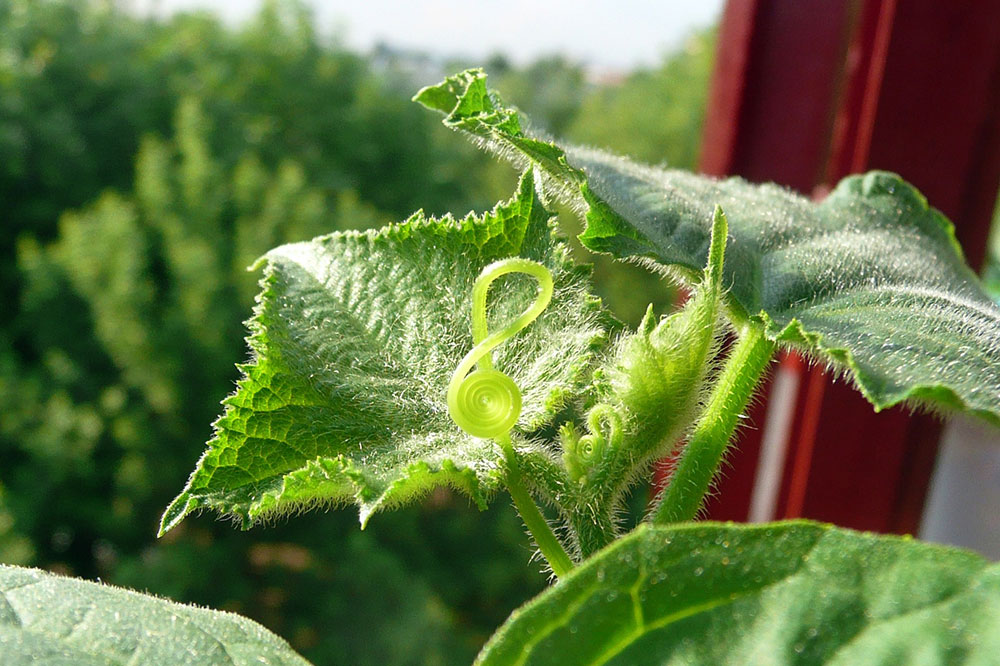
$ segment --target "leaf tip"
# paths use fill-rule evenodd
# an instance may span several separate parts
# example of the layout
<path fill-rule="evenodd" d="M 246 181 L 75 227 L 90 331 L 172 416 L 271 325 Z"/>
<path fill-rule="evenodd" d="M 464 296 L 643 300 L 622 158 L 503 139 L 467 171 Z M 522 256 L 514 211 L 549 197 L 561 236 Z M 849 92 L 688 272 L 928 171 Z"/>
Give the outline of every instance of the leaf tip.
<path fill-rule="evenodd" d="M 267 263 L 268 259 L 266 255 L 263 255 L 255 260 L 255 261 L 246 268 L 246 272 L 255 272 L 265 265 Z"/>
<path fill-rule="evenodd" d="M 440 83 L 424 87 L 417 92 L 411 99 L 427 108 L 448 115 L 455 110 L 466 91 L 478 80 L 485 81 L 486 75 L 482 68 L 469 69 L 447 78 Z"/>
<path fill-rule="evenodd" d="M 359 508 L 359 527 L 361 530 L 365 530 L 371 518 L 374 514 L 376 510 L 376 507 L 365 504 Z"/>
<path fill-rule="evenodd" d="M 457 102 L 457 97 L 445 88 L 444 84 L 427 86 L 419 90 L 410 100 L 417 103 L 429 109 L 438 111 L 447 114 L 452 110 Z"/>
<path fill-rule="evenodd" d="M 649 303 L 642 320 L 638 328 L 638 331 L 648 336 L 653 332 L 657 325 L 658 319 L 655 314 L 653 304 Z"/>
<path fill-rule="evenodd" d="M 168 532 L 177 526 L 189 514 L 198 507 L 198 501 L 186 491 L 178 496 L 167 508 L 163 513 L 157 535 L 157 538 L 161 538 Z"/>
<path fill-rule="evenodd" d="M 705 270 L 705 279 L 707 283 L 717 286 L 721 284 L 724 261 L 728 235 L 728 219 L 721 206 L 716 204 L 713 217 L 707 264 Z"/>

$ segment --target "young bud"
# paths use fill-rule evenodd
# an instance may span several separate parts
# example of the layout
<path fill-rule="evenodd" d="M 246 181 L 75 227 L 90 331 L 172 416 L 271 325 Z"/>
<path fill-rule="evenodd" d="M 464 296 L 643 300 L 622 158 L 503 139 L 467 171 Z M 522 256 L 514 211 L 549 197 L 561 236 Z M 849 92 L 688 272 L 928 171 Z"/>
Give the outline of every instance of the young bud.
<path fill-rule="evenodd" d="M 722 269 L 727 230 L 726 216 L 717 208 L 714 218 L 708 262 L 703 279 L 681 310 L 657 322 L 650 309 L 635 334 L 622 341 L 615 359 L 608 370 L 612 392 L 626 417 L 633 462 L 640 462 L 665 455 L 694 420 L 703 396 L 705 381 L 718 345 L 720 313 L 722 298 Z"/>

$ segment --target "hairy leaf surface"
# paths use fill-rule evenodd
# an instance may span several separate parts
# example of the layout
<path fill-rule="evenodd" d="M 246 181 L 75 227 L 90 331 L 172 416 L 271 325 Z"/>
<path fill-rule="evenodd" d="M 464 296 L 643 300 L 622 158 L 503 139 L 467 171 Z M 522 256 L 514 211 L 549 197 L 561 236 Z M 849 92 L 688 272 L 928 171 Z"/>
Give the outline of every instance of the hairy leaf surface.
<path fill-rule="evenodd" d="M 1000 565 L 992 565 L 976 554 L 895 537 L 880 537 L 802 521 L 756 526 L 702 523 L 665 527 L 643 527 L 611 545 L 515 613 L 486 646 L 477 661 L 484 666 L 601 665 L 841 664 L 846 665 L 933 663 L 993 664 L 1000 649 Z"/>
<path fill-rule="evenodd" d="M 730 238 L 725 269 L 729 310 L 739 322 L 749 318 L 765 327 L 770 339 L 792 343 L 845 370 L 877 410 L 905 401 L 971 411 L 1000 424 L 1000 312 L 964 261 L 951 225 L 917 190 L 892 173 L 876 172 L 846 178 L 819 204 L 774 185 L 753 185 L 737 178 L 718 180 L 681 171 L 645 166 L 598 151 L 560 145 L 526 133 L 520 116 L 487 90 L 483 72 L 471 70 L 418 93 L 416 100 L 447 115 L 445 122 L 519 164 L 539 167 L 556 193 L 586 211 L 587 227 L 580 239 L 588 248 L 622 257 L 645 257 L 689 280 L 705 264 L 713 209 L 720 204 L 729 219 Z"/>
<path fill-rule="evenodd" d="M 253 621 L 233 614 L 179 604 L 124 589 L 51 574 L 39 570 L 0 565 L 0 663 L 10 666 L 33 664 L 72 664 L 76 666 L 112 666 L 121 664 L 226 665 L 309 666 L 283 640 Z"/>
<path fill-rule="evenodd" d="M 445 399 L 448 382 L 461 357 L 473 346 L 470 324 L 472 283 L 484 267 L 495 260 L 516 255 L 542 262 L 554 272 L 555 292 L 552 303 L 536 322 L 493 353 L 496 367 L 511 376 L 523 392 L 523 413 L 514 433 L 525 435 L 546 424 L 584 377 L 593 350 L 604 340 L 599 303 L 587 293 L 587 271 L 571 265 L 565 246 L 554 238 L 550 217 L 536 196 L 532 174 L 525 174 L 516 197 L 480 217 L 429 219 L 418 213 L 405 223 L 366 233 L 339 233 L 277 248 L 265 256 L 265 274 L 248 341 L 255 355 L 216 426 L 216 434 L 185 489 L 164 514 L 161 532 L 171 528 L 190 512 L 205 506 L 240 516 L 245 524 L 272 512 L 330 502 L 356 502 L 363 524 L 375 510 L 402 503 L 440 483 L 462 489 L 481 507 L 502 478 L 502 455 L 495 443 L 466 435 L 450 420 Z M 537 283 L 525 277 L 502 278 L 491 290 L 491 330 L 517 316 L 534 298 Z M 530 440 L 521 437 L 519 446 L 530 447 Z"/>

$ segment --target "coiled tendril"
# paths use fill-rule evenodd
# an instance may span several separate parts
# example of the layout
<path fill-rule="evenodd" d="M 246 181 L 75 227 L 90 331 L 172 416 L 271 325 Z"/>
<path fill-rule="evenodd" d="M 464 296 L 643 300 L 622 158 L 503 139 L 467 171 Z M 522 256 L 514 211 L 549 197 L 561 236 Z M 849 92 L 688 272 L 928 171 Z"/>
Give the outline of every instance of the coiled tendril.
<path fill-rule="evenodd" d="M 472 324 L 474 347 L 461 361 L 454 372 L 447 391 L 449 413 L 454 422 L 466 432 L 476 437 L 497 439 L 507 435 L 519 418 L 522 405 L 520 390 L 510 377 L 493 368 L 491 354 L 492 350 L 515 335 L 537 318 L 550 302 L 553 292 L 553 279 L 550 271 L 542 265 L 530 260 L 519 258 L 511 258 L 492 263 L 485 268 L 475 282 L 473 289 Z M 493 281 L 507 273 L 524 273 L 538 280 L 539 293 L 532 305 L 506 327 L 491 334 L 487 333 L 486 303 L 488 290 Z"/>
<path fill-rule="evenodd" d="M 622 419 L 612 406 L 601 403 L 593 407 L 588 414 L 587 421 L 589 434 L 579 436 L 573 427 L 565 427 L 561 432 L 564 450 L 563 458 L 571 478 L 578 481 L 583 480 L 591 469 L 599 467 L 608 450 L 621 449 L 624 437 Z"/>

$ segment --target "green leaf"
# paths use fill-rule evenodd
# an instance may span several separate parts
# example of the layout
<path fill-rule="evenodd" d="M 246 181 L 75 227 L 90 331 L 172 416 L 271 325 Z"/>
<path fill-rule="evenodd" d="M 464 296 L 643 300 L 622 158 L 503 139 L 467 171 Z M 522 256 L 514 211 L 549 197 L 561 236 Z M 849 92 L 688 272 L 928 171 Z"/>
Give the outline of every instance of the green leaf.
<path fill-rule="evenodd" d="M 524 331 L 494 352 L 495 367 L 511 375 L 523 393 L 523 413 L 514 433 L 517 444 L 526 451 L 539 448 L 526 436 L 548 423 L 582 381 L 594 352 L 605 339 L 599 302 L 588 294 L 587 270 L 572 266 L 566 246 L 555 239 L 549 213 L 541 205 L 530 173 L 523 178 L 517 196 L 481 217 L 426 219 L 420 212 L 404 223 L 373 232 L 335 234 L 277 248 L 265 256 L 266 269 L 248 340 L 254 357 L 216 425 L 216 434 L 182 493 L 165 512 L 160 531 L 165 532 L 193 510 L 206 507 L 241 517 L 245 526 L 258 517 L 335 501 L 358 504 L 363 525 L 374 511 L 399 504 L 444 483 L 463 490 L 482 508 L 503 477 L 503 455 L 495 443 L 466 435 L 450 420 L 445 399 L 448 382 L 461 357 L 473 346 L 470 321 L 472 284 L 483 268 L 495 260 L 516 255 L 541 262 L 553 272 L 556 292 L 548 309 Z M 524 277 L 501 278 L 491 290 L 490 331 L 514 318 L 535 297 L 536 282 Z"/>
<path fill-rule="evenodd" d="M 9 666 L 45 663 L 77 666 L 130 664 L 211 665 L 309 665 L 287 643 L 255 622 L 233 614 L 179 604 L 124 589 L 51 574 L 40 570 L 0 565 L 0 663 Z"/>
<path fill-rule="evenodd" d="M 644 526 L 604 550 L 515 613 L 485 647 L 477 662 L 483 666 L 554 664 L 560 666 L 617 664 L 631 666 L 677 664 L 891 664 L 994 663 L 1000 647 L 1000 568 L 969 552 L 924 544 L 908 538 L 875 536 L 802 521 L 750 526 L 702 523 L 665 527 Z"/>
<path fill-rule="evenodd" d="M 1000 313 L 964 260 L 950 224 L 917 190 L 892 173 L 876 172 L 848 177 L 820 204 L 773 185 L 753 185 L 737 178 L 718 180 L 681 171 L 648 167 L 598 151 L 559 145 L 524 133 L 524 120 L 486 89 L 485 74 L 473 69 L 418 94 L 415 99 L 446 114 L 445 125 L 462 131 L 520 165 L 531 164 L 543 171 L 554 192 L 586 212 L 587 228 L 580 238 L 588 248 L 622 257 L 646 257 L 691 281 L 705 264 L 713 209 L 720 204 L 729 219 L 730 238 L 725 269 L 729 308 L 734 319 L 764 326 L 769 339 L 792 343 L 845 371 L 877 410 L 907 401 L 938 407 L 965 409 L 1000 424 Z"/>

